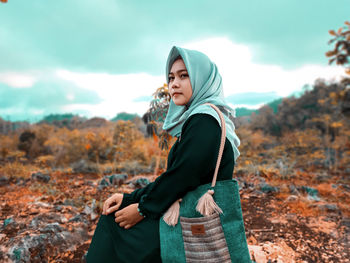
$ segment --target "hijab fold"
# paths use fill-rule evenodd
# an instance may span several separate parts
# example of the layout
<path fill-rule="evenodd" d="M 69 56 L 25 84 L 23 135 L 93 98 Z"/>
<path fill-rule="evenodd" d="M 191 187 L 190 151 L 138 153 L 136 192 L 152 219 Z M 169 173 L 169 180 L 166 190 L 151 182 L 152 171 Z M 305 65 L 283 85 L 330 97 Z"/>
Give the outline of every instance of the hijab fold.
<path fill-rule="evenodd" d="M 163 129 L 167 131 L 171 136 L 180 137 L 182 128 L 183 125 L 188 118 L 194 114 L 199 113 L 209 114 L 215 118 L 221 127 L 220 119 L 216 111 L 211 106 L 202 104 L 207 103 L 211 103 L 217 106 L 223 114 L 226 125 L 226 136 L 233 147 L 235 163 L 240 153 L 238 149 L 240 141 L 235 132 L 235 126 L 233 122 L 235 115 L 235 111 L 225 102 L 222 85 L 222 79 L 215 64 L 203 53 L 193 50 L 186 49 L 174 46 L 171 50 L 168 57 L 166 65 L 166 76 L 167 82 L 169 85 L 168 76 L 172 65 L 178 56 L 182 57 L 190 78 L 192 89 L 192 96 L 186 106 L 178 106 L 171 99 L 166 118 L 163 125 Z"/>

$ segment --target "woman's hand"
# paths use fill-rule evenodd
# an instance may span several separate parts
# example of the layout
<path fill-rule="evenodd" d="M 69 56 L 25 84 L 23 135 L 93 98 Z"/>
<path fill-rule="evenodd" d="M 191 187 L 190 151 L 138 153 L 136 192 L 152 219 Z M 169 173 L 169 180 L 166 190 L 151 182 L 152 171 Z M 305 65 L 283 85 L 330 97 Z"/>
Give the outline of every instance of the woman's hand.
<path fill-rule="evenodd" d="M 140 215 L 137 209 L 138 207 L 138 203 L 134 203 L 136 204 L 132 204 L 120 210 L 115 213 L 115 221 L 117 224 L 118 222 L 120 227 L 125 227 L 123 228 L 128 229 L 135 225 L 143 219 L 144 217 Z"/>
<path fill-rule="evenodd" d="M 120 206 L 122 202 L 123 198 L 123 194 L 117 193 L 110 197 L 105 201 L 103 206 L 103 210 L 102 214 L 105 215 L 107 215 L 119 209 Z"/>

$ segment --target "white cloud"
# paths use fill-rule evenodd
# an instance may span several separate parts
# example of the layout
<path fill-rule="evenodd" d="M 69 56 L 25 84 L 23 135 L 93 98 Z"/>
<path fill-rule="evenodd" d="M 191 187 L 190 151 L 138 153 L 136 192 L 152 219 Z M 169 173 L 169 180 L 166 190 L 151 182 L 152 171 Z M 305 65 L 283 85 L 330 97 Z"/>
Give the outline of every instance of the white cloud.
<path fill-rule="evenodd" d="M 137 113 L 142 116 L 147 110 L 149 106 L 149 102 L 134 102 L 133 100 L 139 97 L 152 95 L 158 87 L 162 86 L 165 80 L 163 76 L 153 76 L 145 73 L 133 74 L 116 75 L 104 73 L 79 73 L 61 69 L 56 71 L 56 77 L 72 82 L 77 86 L 83 88 L 96 91 L 103 102 L 99 104 L 95 105 L 72 104 L 65 107 L 65 110 L 70 111 L 81 109 L 90 111 L 93 116 L 103 116 L 109 118 L 115 117 L 116 113 L 124 111 L 132 113 Z"/>
<path fill-rule="evenodd" d="M 326 79 L 334 78 L 339 79 L 344 72 L 343 68 L 334 66 L 306 65 L 300 68 L 290 70 L 284 69 L 277 65 L 257 64 L 251 61 L 253 56 L 252 52 L 247 46 L 233 43 L 228 38 L 214 38 L 185 44 L 183 48 L 194 49 L 200 51 L 208 55 L 212 61 L 217 64 L 219 71 L 222 76 L 225 96 L 237 93 L 248 92 L 268 92 L 275 91 L 281 96 L 287 96 L 293 92 L 298 91 L 306 84 L 313 84 L 316 79 L 320 77 Z"/>
<path fill-rule="evenodd" d="M 4 73 L 0 73 L 0 83 L 2 83 L 6 84 L 11 87 L 16 88 L 29 88 L 33 86 L 37 80 L 37 76 L 35 76 L 35 74 L 28 73 L 10 72 L 2 72 Z"/>
<path fill-rule="evenodd" d="M 228 38 L 214 38 L 201 41 L 181 45 L 186 48 L 199 50 L 206 54 L 216 63 L 223 78 L 224 92 L 226 96 L 238 93 L 253 92 L 271 92 L 275 91 L 279 96 L 286 96 L 296 91 L 300 91 L 305 84 L 313 84 L 315 80 L 320 77 L 327 79 L 335 77 L 338 78 L 343 74 L 343 68 L 315 65 L 306 65 L 300 68 L 291 70 L 287 70 L 277 65 L 271 65 L 257 64 L 252 62 L 252 52 L 247 46 L 233 43 Z M 114 117 L 117 112 L 125 111 L 142 115 L 148 108 L 150 102 L 133 102 L 133 100 L 139 97 L 152 95 L 156 88 L 162 85 L 166 79 L 162 76 L 154 76 L 144 73 L 116 75 L 104 73 L 81 73 L 60 69 L 55 72 L 57 77 L 73 83 L 79 87 L 96 91 L 104 101 L 100 104 L 94 105 L 75 104 L 67 105 L 64 109 L 68 111 L 83 110 L 91 112 L 91 116 L 103 116 L 109 118 Z M 230 105 L 234 107 L 241 107 L 256 108 L 263 104 L 253 106 L 251 105 Z"/>
<path fill-rule="evenodd" d="M 281 96 L 286 96 L 301 89 L 306 84 L 313 84 L 315 80 L 320 77 L 325 79 L 338 78 L 343 74 L 343 68 L 317 65 L 306 65 L 296 69 L 288 70 L 276 65 L 257 64 L 252 61 L 253 53 L 246 45 L 236 44 L 226 38 L 214 38 L 180 45 L 186 48 L 199 50 L 205 53 L 216 63 L 223 78 L 225 96 L 249 92 L 276 92 Z M 119 112 L 125 111 L 131 113 L 144 114 L 149 106 L 149 102 L 133 102 L 137 98 L 152 95 L 158 87 L 162 86 L 165 81 L 164 75 L 156 76 L 145 73 L 126 74 L 120 75 L 103 73 L 83 72 L 76 72 L 63 69 L 58 69 L 52 72 L 40 72 L 18 73 L 14 72 L 0 73 L 0 82 L 5 83 L 12 87 L 19 88 L 28 88 L 34 85 L 37 81 L 45 78 L 55 82 L 64 80 L 72 83 L 79 88 L 96 91 L 99 97 L 104 101 L 96 105 L 78 104 L 68 104 L 62 108 L 58 109 L 58 113 L 62 111 L 70 112 L 84 112 L 87 117 L 98 116 L 108 118 L 112 118 Z M 261 105 L 230 105 L 234 107 L 242 107 L 255 108 Z M 70 100 L 74 100 L 74 91 L 65 95 Z"/>

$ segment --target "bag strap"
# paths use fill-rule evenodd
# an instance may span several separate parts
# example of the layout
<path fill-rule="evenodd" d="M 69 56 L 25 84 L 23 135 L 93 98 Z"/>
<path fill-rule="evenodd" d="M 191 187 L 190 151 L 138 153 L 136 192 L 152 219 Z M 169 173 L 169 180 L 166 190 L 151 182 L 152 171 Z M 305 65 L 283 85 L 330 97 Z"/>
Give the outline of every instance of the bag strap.
<path fill-rule="evenodd" d="M 206 104 L 211 106 L 218 114 L 220 118 L 221 124 L 221 131 L 222 129 L 220 147 L 215 170 L 211 186 L 214 187 L 215 187 L 217 179 L 218 172 L 222 157 L 225 143 L 226 137 L 226 124 L 223 115 L 219 109 L 218 108 L 218 107 L 213 104 L 209 103 L 205 103 L 202 105 L 205 105 Z"/>
<path fill-rule="evenodd" d="M 223 116 L 220 110 L 214 105 L 210 103 L 204 103 L 203 105 L 207 104 L 211 106 L 218 114 L 220 118 L 221 124 L 221 129 L 222 131 L 221 136 L 221 140 L 218 157 L 214 174 L 212 181 L 211 188 L 204 194 L 200 198 L 197 203 L 196 210 L 204 216 L 208 216 L 214 213 L 224 213 L 221 209 L 215 202 L 213 198 L 214 191 L 213 188 L 215 187 L 219 168 L 222 156 L 225 143 L 226 135 L 226 130 L 225 121 Z M 164 222 L 171 226 L 175 226 L 178 222 L 180 211 L 180 203 L 182 199 L 180 198 L 171 205 L 166 212 L 163 217 Z"/>

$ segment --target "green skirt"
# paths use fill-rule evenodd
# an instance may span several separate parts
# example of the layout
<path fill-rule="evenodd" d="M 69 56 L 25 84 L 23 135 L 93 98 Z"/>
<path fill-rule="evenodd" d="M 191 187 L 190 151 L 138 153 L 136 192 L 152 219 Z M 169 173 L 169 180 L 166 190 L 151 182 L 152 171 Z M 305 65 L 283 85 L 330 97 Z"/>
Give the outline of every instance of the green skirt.
<path fill-rule="evenodd" d="M 146 218 L 141 221 L 130 229 L 125 229 L 121 227 L 114 221 L 115 219 L 114 213 L 107 215 L 101 215 L 94 233 L 87 255 L 87 263 L 105 263 L 114 262 L 127 263 L 131 262 L 135 263 L 142 262 L 150 262 L 154 263 L 161 262 L 160 251 L 159 228 L 159 219 L 155 220 L 155 219 Z"/>

